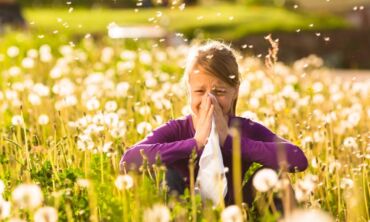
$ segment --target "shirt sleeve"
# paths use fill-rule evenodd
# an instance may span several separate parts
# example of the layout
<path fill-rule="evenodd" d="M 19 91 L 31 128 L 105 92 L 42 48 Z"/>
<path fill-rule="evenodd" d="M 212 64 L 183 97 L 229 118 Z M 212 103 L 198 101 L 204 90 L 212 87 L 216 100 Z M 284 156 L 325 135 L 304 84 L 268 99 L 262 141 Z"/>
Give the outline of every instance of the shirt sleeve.
<path fill-rule="evenodd" d="M 272 132 L 268 129 L 260 124 L 256 123 L 252 126 L 252 131 L 254 131 L 253 139 L 252 139 L 242 132 L 245 131 L 244 126 L 242 127 L 241 146 L 242 161 L 256 162 L 261 164 L 266 167 L 278 170 L 279 168 L 279 162 L 278 155 L 285 156 L 289 172 L 302 171 L 306 169 L 308 165 L 307 159 L 303 152 L 300 148 L 288 141 L 281 138 L 277 136 Z M 228 135 L 222 148 L 231 152 L 232 152 L 232 137 Z M 249 124 L 244 121 L 243 120 L 243 124 Z"/>
<path fill-rule="evenodd" d="M 143 160 L 141 152 L 142 149 L 145 156 L 146 156 L 150 165 L 154 164 L 158 154 L 163 164 L 168 166 L 180 159 L 189 158 L 189 157 L 195 148 L 199 155 L 200 150 L 197 146 L 196 140 L 193 138 L 178 140 L 179 136 L 177 134 L 176 124 L 172 121 L 169 122 L 156 129 L 149 135 L 146 138 L 134 145 L 124 152 L 120 162 L 120 166 L 122 169 L 124 161 L 126 166 L 130 169 L 135 168 L 141 166 Z"/>

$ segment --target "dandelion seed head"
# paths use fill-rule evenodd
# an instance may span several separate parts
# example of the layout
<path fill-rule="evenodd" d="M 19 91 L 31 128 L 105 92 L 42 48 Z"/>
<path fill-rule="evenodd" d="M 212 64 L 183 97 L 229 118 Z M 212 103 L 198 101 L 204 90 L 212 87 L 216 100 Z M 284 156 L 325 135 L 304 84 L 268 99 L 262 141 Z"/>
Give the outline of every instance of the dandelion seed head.
<path fill-rule="evenodd" d="M 352 149 L 357 149 L 358 147 L 358 145 L 355 138 L 353 137 L 346 137 L 344 140 L 343 145 L 345 148 Z"/>
<path fill-rule="evenodd" d="M 296 210 L 295 210 L 289 215 L 285 218 L 284 219 L 285 222 L 310 222 L 314 221 L 327 222 L 334 222 L 334 219 L 327 213 L 318 209 L 312 209 L 304 210 L 298 209 Z"/>
<path fill-rule="evenodd" d="M 53 207 L 46 206 L 48 207 L 43 207 L 38 209 L 35 213 L 34 216 L 34 221 L 41 222 L 57 222 L 58 220 L 58 214 L 57 210 Z"/>
<path fill-rule="evenodd" d="M 20 51 L 18 47 L 14 46 L 10 46 L 7 50 L 7 55 L 11 58 L 13 58 L 19 55 Z"/>
<path fill-rule="evenodd" d="M 43 201 L 43 195 L 41 190 L 39 186 L 34 184 L 20 184 L 13 190 L 12 194 L 12 198 L 15 204 L 22 209 L 33 209 L 41 205 Z"/>
<path fill-rule="evenodd" d="M 232 205 L 227 207 L 222 211 L 221 216 L 221 221 L 224 222 L 240 222 L 244 221 L 243 219 L 243 215 L 241 209 L 236 205 Z"/>
<path fill-rule="evenodd" d="M 143 134 L 145 132 L 150 132 L 152 129 L 152 125 L 151 127 L 150 123 L 146 122 L 141 122 L 137 125 L 136 129 L 139 134 Z"/>
<path fill-rule="evenodd" d="M 109 112 L 113 112 L 117 109 L 118 105 L 117 105 L 116 101 L 107 101 L 105 104 L 105 110 Z"/>
<path fill-rule="evenodd" d="M 167 206 L 160 204 L 155 204 L 154 206 L 144 211 L 144 221 L 147 222 L 151 221 L 164 222 L 168 222 L 172 219 L 171 218 L 170 212 Z"/>
<path fill-rule="evenodd" d="M 23 117 L 20 115 L 14 115 L 12 118 L 11 123 L 12 121 L 12 125 L 17 126 L 22 126 L 24 123 Z"/>
<path fill-rule="evenodd" d="M 41 125 L 45 125 L 49 123 L 49 119 L 48 115 L 44 114 L 41 114 L 38 118 L 38 123 Z"/>
<path fill-rule="evenodd" d="M 342 178 L 340 183 L 340 187 L 343 189 L 352 189 L 354 185 L 354 183 L 352 179 L 348 178 Z"/>
<path fill-rule="evenodd" d="M 116 178 L 115 182 L 115 186 L 120 190 L 127 190 L 132 188 L 134 183 L 133 179 L 130 175 L 126 174 L 124 175 L 120 175 Z"/>
<path fill-rule="evenodd" d="M 256 189 L 257 190 L 261 192 L 265 192 L 269 190 L 274 187 L 277 183 L 278 182 L 278 178 L 277 174 L 274 170 L 270 169 L 260 169 L 262 170 L 258 171 L 254 177 L 253 181 L 253 185 Z"/>
<path fill-rule="evenodd" d="M 1 192 L 0 194 L 0 220 L 4 220 L 10 216 L 11 212 L 11 203 L 8 201 L 3 200 L 1 196 Z"/>

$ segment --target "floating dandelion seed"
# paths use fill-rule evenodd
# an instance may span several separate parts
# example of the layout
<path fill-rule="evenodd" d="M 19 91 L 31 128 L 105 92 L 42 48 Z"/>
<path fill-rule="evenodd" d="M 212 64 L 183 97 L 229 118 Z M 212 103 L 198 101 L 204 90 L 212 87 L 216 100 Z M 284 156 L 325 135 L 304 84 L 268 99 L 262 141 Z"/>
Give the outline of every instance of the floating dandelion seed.
<path fill-rule="evenodd" d="M 133 183 L 134 183 L 133 179 L 130 175 L 126 174 L 124 175 L 120 175 L 116 178 L 115 182 L 115 186 L 120 190 L 127 190 L 133 187 Z"/>
<path fill-rule="evenodd" d="M 68 11 L 68 13 L 72 13 L 74 9 L 73 7 L 70 7 Z"/>
<path fill-rule="evenodd" d="M 296 3 L 293 7 L 295 9 L 297 9 L 299 7 Z"/>
<path fill-rule="evenodd" d="M 234 75 L 230 75 L 229 78 L 231 79 L 235 79 L 236 76 Z"/>
<path fill-rule="evenodd" d="M 297 29 L 296 31 L 298 34 L 301 30 L 302 29 Z"/>
<path fill-rule="evenodd" d="M 229 16 L 229 18 L 228 18 L 230 21 L 234 20 L 234 16 Z"/>
<path fill-rule="evenodd" d="M 364 10 L 365 7 L 364 6 L 360 6 L 359 8 L 360 10 Z"/>
<path fill-rule="evenodd" d="M 328 42 L 329 40 L 330 42 L 330 37 L 324 37 L 324 41 Z"/>
<path fill-rule="evenodd" d="M 41 222 L 57 222 L 58 220 L 58 213 L 56 209 L 52 207 L 43 207 L 39 209 L 38 209 L 34 215 L 34 221 Z"/>
<path fill-rule="evenodd" d="M 314 34 L 318 37 L 321 36 L 321 33 L 316 33 Z"/>
<path fill-rule="evenodd" d="M 210 60 L 211 59 L 212 59 L 214 55 L 210 54 L 212 55 L 207 55 L 206 58 Z"/>
<path fill-rule="evenodd" d="M 221 221 L 224 222 L 242 222 L 243 220 L 243 215 L 241 209 L 236 205 L 231 205 L 224 209 L 221 214 Z"/>
<path fill-rule="evenodd" d="M 358 6 L 354 6 L 353 9 L 353 11 L 357 11 L 358 10 Z"/>
<path fill-rule="evenodd" d="M 243 50 L 244 49 L 248 47 L 248 46 L 249 45 L 245 44 L 243 45 L 242 46 Z"/>

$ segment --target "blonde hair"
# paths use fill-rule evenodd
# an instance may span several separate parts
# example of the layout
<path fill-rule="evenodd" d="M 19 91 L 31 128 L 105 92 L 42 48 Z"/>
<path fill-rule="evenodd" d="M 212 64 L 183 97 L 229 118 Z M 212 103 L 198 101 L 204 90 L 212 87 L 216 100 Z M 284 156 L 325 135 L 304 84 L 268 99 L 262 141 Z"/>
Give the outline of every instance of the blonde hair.
<path fill-rule="evenodd" d="M 190 73 L 197 69 L 202 69 L 206 74 L 214 76 L 231 86 L 237 88 L 240 84 L 240 75 L 237 60 L 235 55 L 237 54 L 231 47 L 223 43 L 218 41 L 213 40 L 207 42 L 203 44 L 202 43 L 194 45 L 190 50 L 189 56 L 188 56 L 186 64 L 183 78 L 188 86 L 189 81 L 189 77 Z M 236 98 L 232 106 L 231 113 L 235 115 L 236 104 L 238 98 Z"/>

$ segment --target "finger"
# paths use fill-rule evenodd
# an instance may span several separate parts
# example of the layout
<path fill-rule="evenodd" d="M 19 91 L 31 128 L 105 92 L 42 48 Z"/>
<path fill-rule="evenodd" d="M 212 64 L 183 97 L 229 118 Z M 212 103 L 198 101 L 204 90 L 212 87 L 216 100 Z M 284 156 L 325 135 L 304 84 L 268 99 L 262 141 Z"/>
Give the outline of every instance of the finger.
<path fill-rule="evenodd" d="M 214 105 L 212 104 L 211 103 L 210 108 L 207 113 L 207 120 L 211 120 L 212 118 L 212 116 L 214 112 Z"/>
<path fill-rule="evenodd" d="M 209 95 L 207 95 L 206 102 L 207 111 L 209 109 L 211 104 L 212 104 L 211 99 Z"/>

